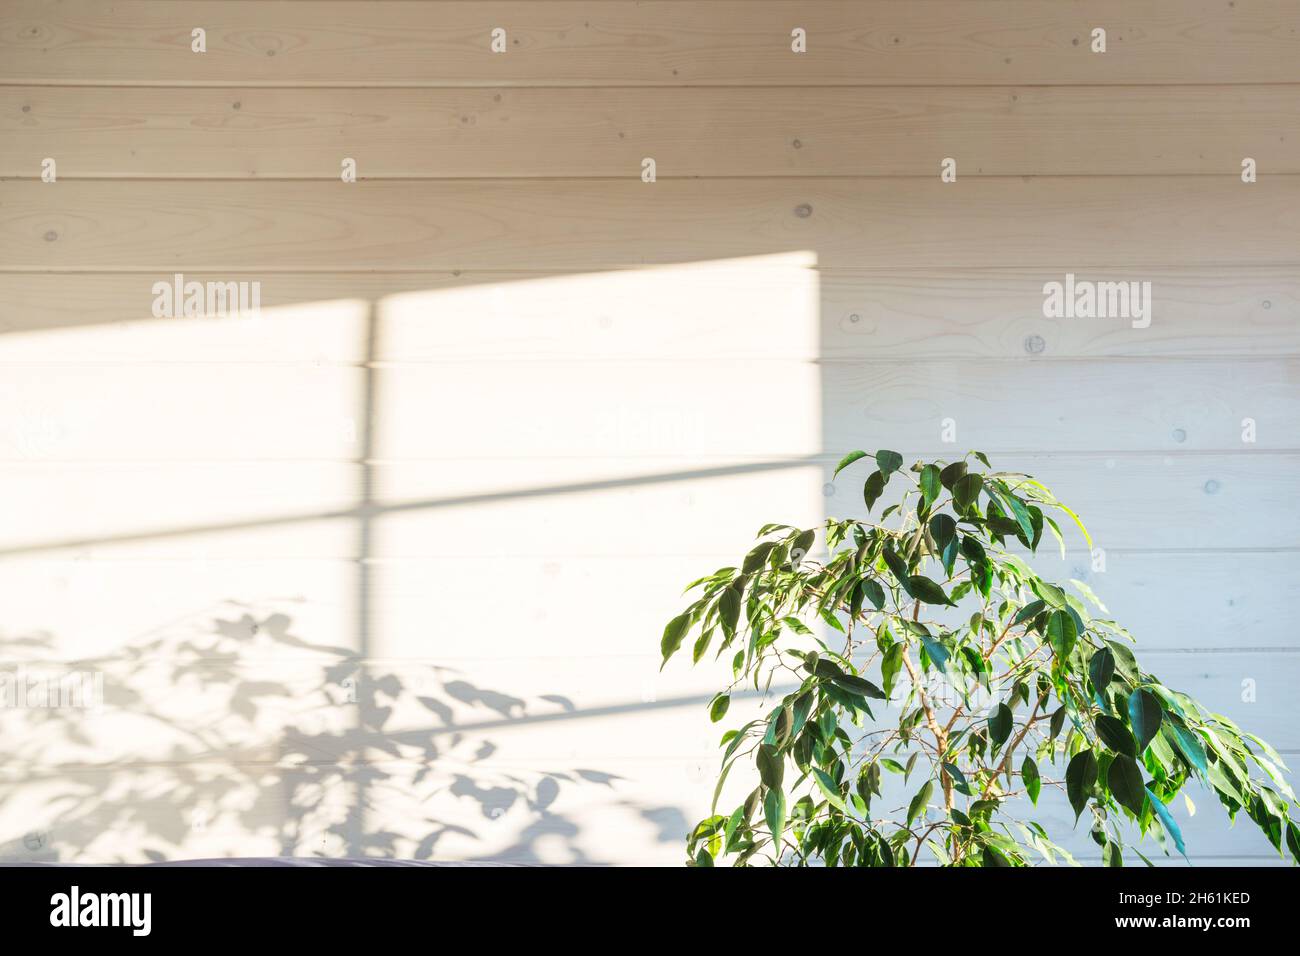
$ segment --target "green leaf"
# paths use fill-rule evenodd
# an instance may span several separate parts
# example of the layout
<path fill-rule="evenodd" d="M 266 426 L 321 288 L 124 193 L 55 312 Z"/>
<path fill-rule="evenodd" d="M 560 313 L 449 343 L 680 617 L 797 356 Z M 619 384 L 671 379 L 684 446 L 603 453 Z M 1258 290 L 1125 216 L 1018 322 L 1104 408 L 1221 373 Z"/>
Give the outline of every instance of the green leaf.
<path fill-rule="evenodd" d="M 1128 706 L 1130 721 L 1134 735 L 1137 739 L 1137 753 L 1143 753 L 1160 728 L 1162 717 L 1162 709 L 1158 700 L 1154 695 L 1139 687 L 1129 697 Z"/>
<path fill-rule="evenodd" d="M 695 858 L 694 863 L 696 867 L 713 867 L 714 863 L 713 858 L 708 849 L 702 847 L 698 852 Z"/>
<path fill-rule="evenodd" d="M 1114 655 L 1108 647 L 1104 647 L 1092 655 L 1089 665 L 1089 674 L 1095 689 L 1099 694 L 1104 692 L 1111 681 L 1113 677 L 1115 666 Z"/>
<path fill-rule="evenodd" d="M 885 601 L 885 596 L 883 588 L 876 580 L 869 578 L 865 578 L 858 584 L 861 591 L 866 598 L 870 600 L 877 610 L 881 609 Z"/>
<path fill-rule="evenodd" d="M 783 781 L 784 761 L 780 753 L 774 746 L 767 744 L 761 744 L 756 755 L 756 763 L 763 784 L 771 789 L 779 789 Z"/>
<path fill-rule="evenodd" d="M 796 567 L 810 551 L 815 541 L 815 532 L 812 528 L 800 533 L 793 541 L 790 549 L 791 561 Z"/>
<path fill-rule="evenodd" d="M 949 652 L 943 644 L 931 637 L 922 635 L 921 640 L 924 648 L 931 661 L 938 670 L 946 673 L 946 665 L 949 658 Z"/>
<path fill-rule="evenodd" d="M 875 459 L 880 472 L 887 478 L 894 472 L 902 467 L 903 461 L 901 454 L 888 450 L 879 450 L 876 454 Z"/>
<path fill-rule="evenodd" d="M 1112 761 L 1107 773 L 1107 784 L 1112 794 L 1118 802 L 1136 816 L 1140 816 L 1145 795 L 1142 773 L 1134 757 L 1119 753 Z"/>
<path fill-rule="evenodd" d="M 907 815 L 907 825 L 910 827 L 915 820 L 924 810 L 928 802 L 933 791 L 933 781 L 927 781 L 910 802 Z"/>
<path fill-rule="evenodd" d="M 1112 840 L 1108 840 L 1103 848 L 1103 864 L 1107 867 L 1123 867 L 1122 852 L 1120 845 L 1116 842 Z"/>
<path fill-rule="evenodd" d="M 734 584 L 724 589 L 719 599 L 719 618 L 724 634 L 728 640 L 734 637 L 739 619 L 743 602 L 741 591 Z"/>
<path fill-rule="evenodd" d="M 954 504 L 959 512 L 964 512 L 970 506 L 976 503 L 983 485 L 982 478 L 977 474 L 965 474 L 954 483 L 952 490 Z"/>
<path fill-rule="evenodd" d="M 849 674 L 842 674 L 832 679 L 839 686 L 865 697 L 882 700 L 888 699 L 887 695 L 877 686 L 869 680 Z"/>
<path fill-rule="evenodd" d="M 721 720 L 725 715 L 729 707 L 730 697 L 728 694 L 718 694 L 713 700 L 710 706 L 710 715 L 711 721 L 715 723 Z"/>
<path fill-rule="evenodd" d="M 929 529 L 931 536 L 940 551 L 945 550 L 956 534 L 956 522 L 952 516 L 946 513 L 941 513 L 933 516 L 929 522 Z"/>
<path fill-rule="evenodd" d="M 1007 491 L 1002 483 L 998 482 L 996 486 L 992 483 L 985 485 L 987 493 L 996 500 L 1003 510 L 1010 513 L 1010 517 L 1014 519 L 1026 541 L 1032 543 L 1036 537 L 1031 514 L 1023 503 L 1012 494 Z"/>
<path fill-rule="evenodd" d="M 1168 834 L 1173 840 L 1178 851 L 1185 856 L 1185 847 L 1179 827 L 1165 804 L 1148 788 L 1146 792 L 1150 800 L 1151 805 Z"/>
<path fill-rule="evenodd" d="M 940 478 L 942 485 L 950 490 L 952 490 L 957 480 L 967 473 L 967 465 L 965 461 L 958 461 L 950 464 L 943 468 L 940 473 Z"/>
<path fill-rule="evenodd" d="M 780 842 L 785 827 L 786 817 L 786 802 L 784 793 L 778 787 L 769 789 L 764 797 L 763 805 L 765 819 L 772 837 L 774 851 L 779 857 L 781 848 Z"/>
<path fill-rule="evenodd" d="M 939 469 L 934 464 L 928 464 L 922 469 L 919 479 L 920 488 L 925 506 L 929 507 L 937 498 L 942 488 Z M 942 548 L 942 542 L 939 547 Z"/>
<path fill-rule="evenodd" d="M 987 720 L 990 740 L 994 747 L 994 753 L 1009 738 L 1013 725 L 1013 713 L 1005 703 L 999 702 Z"/>
<path fill-rule="evenodd" d="M 941 764 L 942 771 L 946 773 L 953 782 L 953 786 L 958 792 L 968 796 L 974 795 L 973 794 L 968 781 L 963 772 L 955 765 L 951 763 L 945 762 Z"/>
<path fill-rule="evenodd" d="M 857 450 L 851 452 L 843 457 L 835 468 L 832 478 L 836 477 L 845 468 L 868 455 L 867 451 Z"/>
<path fill-rule="evenodd" d="M 743 574 L 751 574 L 764 566 L 772 550 L 775 546 L 775 542 L 763 542 L 751 550 L 743 562 L 742 569 Z"/>
<path fill-rule="evenodd" d="M 1055 608 L 1064 610 L 1069 606 L 1064 593 L 1060 588 L 1048 582 L 1040 580 L 1033 582 L 1035 589 L 1041 598 L 1049 605 Z"/>
<path fill-rule="evenodd" d="M 928 577 L 921 575 L 912 575 L 907 579 L 906 588 L 913 597 L 927 604 L 942 605 L 947 605 L 951 603 L 940 585 Z"/>
<path fill-rule="evenodd" d="M 902 667 L 902 656 L 904 652 L 904 644 L 897 643 L 890 646 L 883 654 L 881 668 L 885 694 L 888 697 L 892 695 L 896 677 Z"/>
<path fill-rule="evenodd" d="M 885 485 L 885 477 L 878 471 L 874 471 L 869 475 L 864 484 L 863 494 L 866 507 L 869 512 L 883 492 Z"/>
<path fill-rule="evenodd" d="M 664 664 L 679 649 L 685 636 L 694 622 L 694 616 L 689 612 L 685 612 L 672 619 L 665 628 L 661 641 L 661 651 Z"/>
<path fill-rule="evenodd" d="M 891 572 L 902 586 L 906 588 L 909 576 L 906 562 L 891 547 L 887 546 L 882 553 L 882 557 Z"/>
<path fill-rule="evenodd" d="M 1025 785 L 1026 791 L 1032 802 L 1035 806 L 1041 790 L 1041 778 L 1035 761 L 1027 755 L 1021 767 L 1021 776 Z"/>
<path fill-rule="evenodd" d="M 1041 600 L 1036 600 L 1021 607 L 1013 619 L 1013 626 L 1038 616 L 1044 610 L 1046 606 L 1045 602 Z"/>
<path fill-rule="evenodd" d="M 1073 617 L 1065 610 L 1055 610 L 1049 616 L 1046 631 L 1046 635 L 1057 658 L 1064 664 L 1075 644 L 1077 637 L 1077 630 Z"/>
<path fill-rule="evenodd" d="M 1198 736 L 1193 732 L 1175 721 L 1171 720 L 1163 723 L 1164 732 L 1173 738 L 1178 750 L 1191 766 L 1200 772 L 1202 776 L 1207 775 L 1208 771 L 1206 751 Z"/>
<path fill-rule="evenodd" d="M 1063 705 L 1052 714 L 1049 723 L 1049 738 L 1054 739 L 1059 736 L 1065 720 L 1067 713 L 1066 707 Z"/>
<path fill-rule="evenodd" d="M 813 768 L 814 779 L 829 802 L 843 813 L 848 814 L 848 809 L 834 781 L 829 774 L 818 768 Z"/>
<path fill-rule="evenodd" d="M 1132 758 L 1136 757 L 1137 751 L 1133 737 L 1128 728 L 1118 719 L 1109 715 L 1099 715 L 1095 720 L 1095 728 L 1103 743 L 1110 749 L 1115 752 Z"/>
<path fill-rule="evenodd" d="M 1093 791 L 1096 782 L 1098 770 L 1096 759 L 1092 749 L 1085 749 L 1074 756 L 1067 767 L 1066 774 L 1067 793 L 1070 803 L 1076 814 L 1076 823 Z"/>

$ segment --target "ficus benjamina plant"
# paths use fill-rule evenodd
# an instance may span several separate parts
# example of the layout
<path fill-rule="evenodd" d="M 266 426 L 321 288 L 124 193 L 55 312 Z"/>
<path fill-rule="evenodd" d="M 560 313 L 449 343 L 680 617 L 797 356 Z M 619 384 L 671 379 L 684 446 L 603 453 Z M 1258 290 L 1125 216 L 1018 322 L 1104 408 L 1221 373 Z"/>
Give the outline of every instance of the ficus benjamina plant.
<path fill-rule="evenodd" d="M 1071 523 L 1093 544 L 1077 515 L 1030 475 L 993 471 L 985 455 L 972 451 L 959 461 L 918 462 L 905 471 L 901 454 L 854 451 L 839 463 L 835 475 L 861 461 L 873 465 L 862 487 L 868 514 L 890 492 L 878 522 L 830 519 L 814 530 L 768 524 L 738 567 L 725 567 L 687 587 L 700 596 L 666 626 L 660 647 L 665 665 L 692 635 L 693 659 L 729 657 L 733 682 L 708 705 L 713 722 L 725 721 L 734 696 L 750 718 L 721 736 L 722 760 L 711 813 L 691 830 L 686 853 L 690 865 L 909 866 L 925 858 L 949 866 L 1012 866 L 1075 861 L 1041 824 L 1047 791 L 1064 791 L 1076 829 L 1084 822 L 1107 865 L 1123 865 L 1126 850 L 1150 863 L 1134 844 L 1149 837 L 1165 851 L 1187 852 L 1169 803 L 1193 779 L 1217 797 L 1232 818 L 1243 812 L 1279 851 L 1300 859 L 1300 830 L 1289 814 L 1294 798 L 1282 759 L 1266 742 L 1165 684 L 1138 663 L 1129 634 L 1082 581 L 1049 582 L 1027 563 L 1047 531 L 1066 550 L 1061 523 Z M 718 806 L 726 779 L 744 777 L 747 794 L 736 806 Z"/>

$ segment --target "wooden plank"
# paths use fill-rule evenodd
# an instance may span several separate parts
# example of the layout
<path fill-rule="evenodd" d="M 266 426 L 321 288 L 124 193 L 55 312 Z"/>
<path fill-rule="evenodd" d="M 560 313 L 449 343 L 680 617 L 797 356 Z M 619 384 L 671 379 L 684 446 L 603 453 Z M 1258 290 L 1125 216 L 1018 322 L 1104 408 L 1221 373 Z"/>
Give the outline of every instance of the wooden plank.
<path fill-rule="evenodd" d="M 479 85 L 804 85 L 1240 83 L 1300 81 L 1294 7 L 1284 0 L 1229 4 L 1207 0 L 1158 0 L 1138 5 L 1118 0 L 1094 0 L 1085 13 L 1071 5 L 1023 0 L 915 2 L 891 0 L 782 3 L 566 2 L 329 3 L 177 2 L 160 5 L 134 0 L 77 0 L 53 6 L 33 0 L 16 0 L 0 22 L 0 82 L 59 83 L 474 86 Z M 1097 25 L 1108 29 L 1107 53 L 1090 52 L 1090 33 Z M 507 54 L 490 52 L 491 30 L 507 29 Z M 191 29 L 207 29 L 207 53 L 191 53 Z M 807 30 L 807 54 L 791 53 L 792 28 Z"/>
<path fill-rule="evenodd" d="M 660 675 L 658 647 L 645 654 L 612 656 L 589 652 L 578 669 L 568 658 L 473 659 L 456 654 L 465 638 L 444 633 L 434 638 L 423 660 L 350 658 L 327 653 L 314 662 L 259 660 L 234 653 L 213 662 L 158 654 L 85 663 L 104 676 L 99 709 L 66 707 L 68 722 L 82 733 L 69 735 L 67 725 L 40 726 L 40 716 L 18 710 L 1 716 L 10 741 L 7 770 L 49 771 L 64 766 L 99 766 L 134 763 L 175 764 L 213 760 L 247 763 L 325 763 L 388 757 L 429 758 L 465 740 L 490 741 L 500 760 L 715 758 L 720 730 L 706 716 L 713 693 L 731 683 L 729 663 L 675 661 Z M 1151 669 L 1167 687 L 1185 693 L 1286 753 L 1300 748 L 1300 735 L 1289 707 L 1291 683 L 1300 675 L 1300 653 L 1239 653 L 1175 654 Z M 740 726 L 761 710 L 761 693 L 736 693 L 726 726 Z M 878 723 L 887 725 L 901 718 L 902 699 L 872 706 Z M 50 672 L 39 660 L 22 660 L 29 683 Z M 146 720 L 159 725 L 145 732 Z"/>
<path fill-rule="evenodd" d="M 1060 277 L 1009 270 L 885 276 L 823 272 L 820 354 L 832 359 L 1002 358 L 1159 357 L 1284 355 L 1295 352 L 1300 344 L 1300 283 L 1291 267 L 1240 268 L 1169 270 L 1141 273 L 1120 269 L 1100 281 L 1151 281 L 1153 312 L 1151 327 L 1139 330 L 1120 319 L 1100 320 L 1045 318 L 1043 312 L 1045 282 L 1061 281 Z"/>
<path fill-rule="evenodd" d="M 1227 175 L 1239 172 L 1244 155 L 1254 158 L 1262 175 L 1300 172 L 1300 88 L 1285 85 L 1112 87 L 826 88 L 812 96 L 799 88 L 430 90 L 178 88 L 0 87 L 0 177 L 40 178 L 43 157 L 55 157 L 60 178 L 339 179 L 343 157 L 355 159 L 359 178 L 614 177 L 639 176 L 643 157 L 655 158 L 658 177 L 841 176 L 933 176 L 946 156 L 956 158 L 960 175 Z"/>
<path fill-rule="evenodd" d="M 626 554 L 631 539 L 640 555 L 737 555 L 748 548 L 758 527 L 775 519 L 812 527 L 826 512 L 845 518 L 862 514 L 860 476 L 851 470 L 829 485 L 837 456 L 811 459 L 512 459 L 376 462 L 371 467 L 372 498 L 366 511 L 359 465 L 332 462 L 14 463 L 0 471 L 1 556 L 152 558 L 195 557 L 358 557 L 358 521 L 368 515 L 374 531 L 366 558 L 466 555 L 523 557 Z M 1242 453 L 1231 455 L 1026 455 L 994 464 L 1020 467 L 1043 480 L 1084 517 L 1098 546 L 1110 550 L 1294 550 L 1300 542 L 1300 518 L 1292 495 L 1294 454 Z M 1079 535 L 1068 531 L 1072 547 L 1083 548 Z"/>
<path fill-rule="evenodd" d="M 1271 361 L 1191 362 L 1149 362 L 1136 360 L 1107 362 L 1081 361 L 1038 362 L 827 365 L 822 370 L 824 448 L 829 452 L 856 446 L 865 433 L 882 448 L 916 443 L 928 435 L 941 441 L 945 427 L 955 428 L 960 441 L 1003 457 L 1039 452 L 1109 449 L 1124 451 L 1187 450 L 1248 453 L 1260 447 L 1289 448 L 1300 431 L 1300 396 L 1295 387 L 1300 365 Z"/>
<path fill-rule="evenodd" d="M 1288 263 L 1300 258 L 1300 235 L 1292 211 L 1300 206 L 1300 177 L 1277 176 L 1247 186 L 1235 178 L 975 179 L 947 184 L 934 180 L 683 180 L 648 184 L 636 180 L 321 183 L 277 182 L 118 182 L 0 183 L 0 257 L 8 271 L 142 271 L 163 280 L 175 271 L 264 271 L 531 269 L 580 271 L 811 251 L 822 268 L 1002 267 L 1008 262 L 1065 273 L 1121 265 L 1127 270 L 1175 266 Z"/>
<path fill-rule="evenodd" d="M 1152 271 L 1106 270 L 1110 281 L 1152 281 L 1152 326 L 1137 331 L 1126 321 L 1043 318 L 1043 283 L 1060 277 L 1005 269 L 876 273 L 809 269 L 810 256 L 797 255 L 587 274 L 575 279 L 541 273 L 445 273 L 235 274 L 185 273 L 194 282 L 259 282 L 265 323 L 151 318 L 153 275 L 0 273 L 0 364 L 286 363 L 431 362 L 523 362 L 788 358 L 823 361 L 1129 357 L 1287 356 L 1300 354 L 1300 279 L 1292 266 L 1179 269 Z M 371 344 L 366 324 L 374 318 L 378 335 Z"/>
<path fill-rule="evenodd" d="M 364 642 L 376 653 L 397 657 L 473 652 L 482 657 L 540 656 L 575 659 L 588 653 L 596 636 L 585 622 L 619 620 L 623 626 L 598 636 L 604 654 L 644 654 L 647 638 L 684 607 L 683 587 L 706 572 L 736 564 L 745 548 L 743 542 L 732 551 L 709 555 L 528 556 L 511 554 L 376 560 L 364 566 L 340 558 L 266 557 L 158 559 L 10 557 L 0 563 L 0 593 L 6 594 L 6 650 L 39 653 L 47 659 L 71 661 L 123 653 L 124 648 L 183 641 L 197 655 L 216 658 L 228 652 L 212 635 L 226 633 L 246 659 L 310 659 L 326 647 L 355 652 Z M 1105 602 L 1112 616 L 1136 635 L 1138 652 L 1148 667 L 1160 671 L 1170 651 L 1221 649 L 1244 654 L 1263 649 L 1300 651 L 1300 639 L 1288 625 L 1286 611 L 1300 595 L 1300 552 L 1264 555 L 1230 552 L 1178 553 L 1108 552 L 1105 572 L 1093 572 L 1086 556 L 1072 553 L 1064 564 L 1046 549 L 1032 563 L 1050 580 L 1084 579 Z M 483 607 L 494 602 L 504 573 L 509 573 L 512 606 L 490 644 L 445 645 L 447 636 L 467 639 L 481 628 Z M 628 581 L 636 581 L 638 600 L 629 607 L 625 593 Z M 364 599 L 371 618 L 363 632 L 359 616 Z M 583 623 L 573 620 L 575 607 L 583 608 Z"/>
<path fill-rule="evenodd" d="M 1261 359 L 1256 361 L 964 362 L 891 365 L 816 364 L 786 361 L 637 362 L 520 364 L 504 377 L 481 364 L 405 365 L 377 368 L 261 364 L 233 369 L 227 365 L 23 365 L 10 368 L 0 389 L 0 461 L 352 460 L 364 454 L 391 461 L 485 459 L 508 449 L 510 456 L 782 458 L 844 452 L 870 437 L 880 447 L 939 446 L 949 426 L 963 443 L 1001 457 L 1090 450 L 1249 453 L 1295 449 L 1300 428 L 1299 361 Z M 719 395 L 733 408 L 761 408 L 775 390 L 784 397 L 761 416 L 714 414 Z"/>

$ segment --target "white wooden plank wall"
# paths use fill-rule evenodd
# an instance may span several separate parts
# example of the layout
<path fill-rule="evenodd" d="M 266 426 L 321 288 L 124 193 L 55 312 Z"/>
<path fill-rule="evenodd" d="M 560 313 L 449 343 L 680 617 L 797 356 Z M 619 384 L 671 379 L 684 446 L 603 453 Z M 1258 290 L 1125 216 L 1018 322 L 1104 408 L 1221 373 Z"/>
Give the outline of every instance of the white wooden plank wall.
<path fill-rule="evenodd" d="M 657 668 L 657 637 L 685 582 L 738 556 L 763 521 L 803 523 L 861 510 L 854 481 L 828 482 L 832 463 L 850 446 L 942 455 L 941 421 L 954 419 L 958 441 L 1042 476 L 1087 517 L 1108 560 L 1100 573 L 1082 545 L 1044 565 L 1089 581 L 1145 645 L 1152 669 L 1300 757 L 1295 701 L 1300 645 L 1288 614 L 1300 593 L 1300 3 L 1295 0 L 749 0 L 556 2 L 4 0 L 0 7 L 0 643 L 5 669 L 102 673 L 100 711 L 0 709 L 0 860 L 106 861 L 273 854 L 672 864 L 711 795 L 718 732 L 704 711 L 718 671 Z M 1153 321 L 1043 318 L 1041 285 L 1065 276 L 1153 283 Z M 178 273 L 195 282 L 260 282 L 259 318 L 153 317 L 153 285 Z M 1266 864 L 1278 857 L 1202 793 L 1195 818 L 1177 807 L 1193 860 Z M 1087 858 L 1091 844 L 1059 813 L 1052 829 Z M 943 158 L 957 160 L 957 182 L 939 181 Z M 790 51 L 792 29 L 807 30 L 807 53 Z M 1107 29 L 1107 52 L 1090 51 L 1093 28 Z M 1258 182 L 1241 181 L 1243 158 L 1257 161 Z"/>

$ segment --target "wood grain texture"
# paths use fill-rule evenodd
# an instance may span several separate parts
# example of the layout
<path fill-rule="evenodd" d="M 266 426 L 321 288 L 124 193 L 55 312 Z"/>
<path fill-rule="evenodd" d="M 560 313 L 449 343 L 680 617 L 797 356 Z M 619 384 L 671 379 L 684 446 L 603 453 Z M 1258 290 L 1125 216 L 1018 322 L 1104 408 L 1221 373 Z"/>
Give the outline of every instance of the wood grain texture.
<path fill-rule="evenodd" d="M 1060 272 L 1093 269 L 1300 262 L 1300 177 L 1273 176 L 1250 186 L 1227 178 L 975 179 L 946 184 L 933 181 L 848 180 L 614 181 L 403 183 L 206 182 L 199 188 L 185 182 L 7 182 L 0 185 L 0 261 L 10 271 L 158 270 L 162 278 L 174 270 L 309 271 L 539 268 L 578 271 L 812 251 L 821 267 L 877 269 L 1021 264 Z"/>
<path fill-rule="evenodd" d="M 562 273 L 216 274 L 185 271 L 187 280 L 260 282 L 264 322 L 151 318 L 153 275 L 0 273 L 0 364 L 295 363 L 522 363 L 776 359 L 835 362 L 945 361 L 955 359 L 1058 359 L 1281 357 L 1300 355 L 1300 277 L 1293 266 L 1135 270 L 1108 269 L 1093 278 L 1153 282 L 1154 309 L 1152 326 L 1138 330 L 1122 320 L 1050 319 L 1042 316 L 1043 284 L 1060 275 L 1010 269 L 874 272 L 811 269 L 811 256 L 797 255 L 692 266 L 616 271 L 572 277 Z M 372 343 L 366 329 L 372 321 L 378 333 Z"/>
<path fill-rule="evenodd" d="M 885 0 L 784 3 L 568 2 L 327 3 L 181 2 L 159 4 L 132 0 L 75 0 L 55 6 L 32 0 L 13 0 L 0 22 L 0 83 L 53 83 L 410 85 L 425 86 L 538 85 L 881 85 L 1215 83 L 1300 81 L 1300 25 L 1289 0 L 1243 0 L 1233 5 L 1215 0 L 1097 0 L 1086 7 L 1033 0 Z M 1109 31 L 1106 54 L 1090 52 L 1090 31 L 1101 24 Z M 207 29 L 208 53 L 190 53 L 190 30 L 198 25 Z M 490 32 L 498 26 L 508 30 L 508 53 L 490 53 Z M 807 30 L 807 54 L 791 53 L 791 29 Z"/>
<path fill-rule="evenodd" d="M 38 178 L 43 157 L 56 157 L 60 178 L 339 179 L 342 158 L 354 158 L 359 178 L 625 177 L 639 174 L 643 157 L 655 158 L 658 178 L 785 176 L 934 176 L 943 157 L 955 157 L 960 175 L 1234 175 L 1250 155 L 1263 175 L 1300 173 L 1300 86 L 826 88 L 810 94 L 795 88 L 369 90 L 365 89 L 0 87 L 0 176 Z"/>

